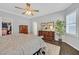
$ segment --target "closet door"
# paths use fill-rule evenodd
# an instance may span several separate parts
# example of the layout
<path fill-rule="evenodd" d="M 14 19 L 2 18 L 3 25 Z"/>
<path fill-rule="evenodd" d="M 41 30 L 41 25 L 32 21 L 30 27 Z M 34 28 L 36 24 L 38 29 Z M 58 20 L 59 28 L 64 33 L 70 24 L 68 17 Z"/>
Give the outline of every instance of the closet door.
<path fill-rule="evenodd" d="M 28 26 L 26 25 L 19 25 L 19 33 L 21 33 L 28 34 Z"/>
<path fill-rule="evenodd" d="M 37 22 L 33 22 L 33 33 L 34 35 L 38 35 L 37 24 Z"/>

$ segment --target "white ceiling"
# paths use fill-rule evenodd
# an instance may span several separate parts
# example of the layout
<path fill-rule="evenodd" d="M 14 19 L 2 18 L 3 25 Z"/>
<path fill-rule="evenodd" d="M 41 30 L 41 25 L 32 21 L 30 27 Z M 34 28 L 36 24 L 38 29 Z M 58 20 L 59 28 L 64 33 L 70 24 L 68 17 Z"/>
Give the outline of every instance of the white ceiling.
<path fill-rule="evenodd" d="M 26 6 L 25 5 L 24 3 L 0 3 L 0 10 L 10 13 L 15 14 L 19 16 L 28 17 L 26 18 L 31 18 L 41 16 L 52 13 L 60 11 L 65 9 L 71 5 L 71 3 L 31 3 L 31 4 L 34 9 L 38 9 L 40 11 L 33 16 L 29 16 L 25 15 L 22 14 L 23 10 L 16 9 L 15 6 L 22 7 Z"/>

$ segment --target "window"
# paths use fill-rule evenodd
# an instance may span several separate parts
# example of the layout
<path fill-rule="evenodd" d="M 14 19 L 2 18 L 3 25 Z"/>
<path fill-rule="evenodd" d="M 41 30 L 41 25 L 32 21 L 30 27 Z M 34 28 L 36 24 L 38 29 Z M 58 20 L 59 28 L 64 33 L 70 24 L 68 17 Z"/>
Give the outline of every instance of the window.
<path fill-rule="evenodd" d="M 66 33 L 75 35 L 76 33 L 76 12 L 77 11 L 73 12 L 67 15 L 66 18 Z"/>

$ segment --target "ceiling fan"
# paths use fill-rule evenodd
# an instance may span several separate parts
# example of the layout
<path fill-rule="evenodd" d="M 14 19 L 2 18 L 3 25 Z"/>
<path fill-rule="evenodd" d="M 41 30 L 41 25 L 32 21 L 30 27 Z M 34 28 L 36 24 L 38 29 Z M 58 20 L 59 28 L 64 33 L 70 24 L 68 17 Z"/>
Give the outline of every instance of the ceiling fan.
<path fill-rule="evenodd" d="M 36 13 L 34 12 L 39 12 L 39 10 L 33 9 L 30 3 L 26 3 L 25 6 L 25 8 L 20 8 L 22 7 L 15 6 L 15 8 L 19 9 L 24 10 L 22 14 L 28 15 L 32 15 L 32 16 Z"/>

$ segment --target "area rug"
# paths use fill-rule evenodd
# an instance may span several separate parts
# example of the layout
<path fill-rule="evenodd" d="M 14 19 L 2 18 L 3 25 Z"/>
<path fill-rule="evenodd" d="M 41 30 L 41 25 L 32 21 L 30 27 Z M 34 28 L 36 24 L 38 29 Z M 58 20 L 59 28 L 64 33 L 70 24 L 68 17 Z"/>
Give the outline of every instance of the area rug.
<path fill-rule="evenodd" d="M 59 55 L 60 51 L 60 46 L 54 45 L 55 44 L 46 43 L 47 45 L 47 50 L 46 48 L 47 52 L 46 54 L 49 55 Z"/>

